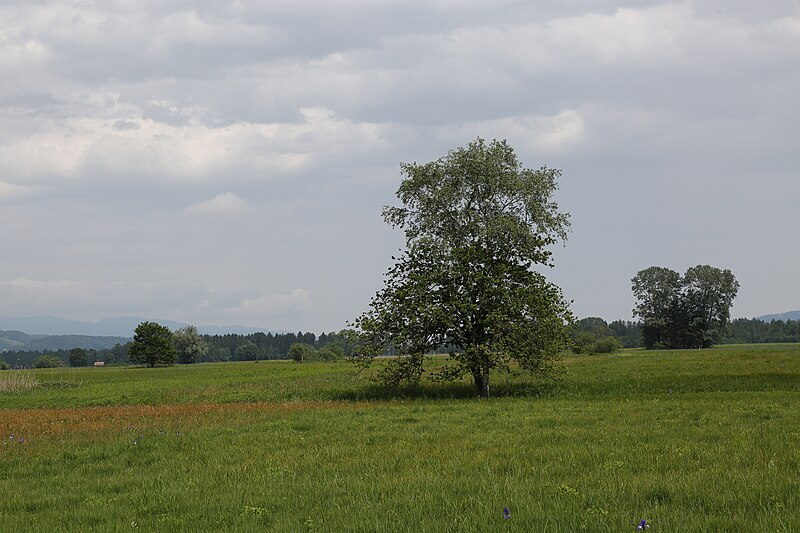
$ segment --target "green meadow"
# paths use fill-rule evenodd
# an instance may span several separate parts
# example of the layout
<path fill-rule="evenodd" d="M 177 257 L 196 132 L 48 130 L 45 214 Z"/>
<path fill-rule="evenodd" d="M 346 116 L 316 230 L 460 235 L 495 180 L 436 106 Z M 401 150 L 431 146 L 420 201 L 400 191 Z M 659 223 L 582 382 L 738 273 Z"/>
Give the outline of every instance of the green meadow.
<path fill-rule="evenodd" d="M 471 383 L 433 384 L 397 391 L 383 389 L 346 362 L 301 364 L 286 362 L 200 364 L 162 368 L 98 368 L 0 372 L 0 531 L 453 531 L 635 531 L 639 520 L 647 519 L 651 531 L 800 531 L 800 345 L 737 345 L 705 350 L 658 352 L 630 351 L 615 355 L 565 357 L 566 377 L 555 383 L 514 372 L 493 374 L 491 400 L 475 399 Z M 503 507 L 509 507 L 511 518 L 503 519 Z M 13 378 L 20 384 L 1 386 Z"/>

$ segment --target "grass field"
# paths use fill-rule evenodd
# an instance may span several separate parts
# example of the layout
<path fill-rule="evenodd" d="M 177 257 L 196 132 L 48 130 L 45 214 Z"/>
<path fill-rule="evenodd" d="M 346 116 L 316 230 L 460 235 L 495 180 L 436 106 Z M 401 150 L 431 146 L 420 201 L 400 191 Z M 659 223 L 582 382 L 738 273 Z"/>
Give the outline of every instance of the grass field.
<path fill-rule="evenodd" d="M 378 388 L 346 363 L 300 365 L 288 362 L 208 364 L 157 369 L 133 368 L 29 370 L 23 386 L 0 388 L 0 530 L 5 531 L 451 531 L 634 531 L 639 519 L 647 519 L 653 531 L 800 531 L 800 345 L 754 345 L 695 351 L 657 352 L 567 358 L 568 377 L 560 383 L 532 380 L 514 373 L 494 375 L 492 400 L 474 399 L 470 384 L 432 385 L 396 393 Z M 511 519 L 503 520 L 503 507 L 511 509 Z M 0 381 L 18 372 L 0 372 Z"/>

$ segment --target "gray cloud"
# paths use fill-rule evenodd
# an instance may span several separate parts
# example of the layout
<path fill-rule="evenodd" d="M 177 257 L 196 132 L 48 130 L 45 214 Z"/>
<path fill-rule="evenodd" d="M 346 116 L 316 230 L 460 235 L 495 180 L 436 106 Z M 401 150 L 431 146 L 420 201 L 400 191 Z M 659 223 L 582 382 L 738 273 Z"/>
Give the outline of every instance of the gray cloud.
<path fill-rule="evenodd" d="M 129 130 L 137 130 L 141 129 L 140 123 L 133 121 L 117 120 L 112 124 L 112 128 L 116 130 L 122 130 L 120 131 Z"/>
<path fill-rule="evenodd" d="M 630 277 L 653 263 L 679 269 L 705 262 L 733 269 L 743 285 L 733 314 L 754 315 L 800 307 L 792 266 L 800 259 L 793 243 L 793 207 L 800 202 L 796 147 L 800 77 L 800 15 L 797 2 L 518 2 L 371 2 L 351 0 L 337 3 L 257 2 L 43 2 L 0 4 L 0 200 L 1 245 L 5 253 L 0 272 L 0 314 L 47 313 L 82 319 L 136 313 L 194 322 L 318 329 L 337 329 L 365 308 L 402 236 L 382 224 L 379 213 L 398 185 L 398 162 L 432 160 L 478 136 L 508 138 L 526 165 L 564 168 L 559 201 L 574 217 L 574 234 L 547 275 L 564 287 L 578 316 L 630 317 Z"/>

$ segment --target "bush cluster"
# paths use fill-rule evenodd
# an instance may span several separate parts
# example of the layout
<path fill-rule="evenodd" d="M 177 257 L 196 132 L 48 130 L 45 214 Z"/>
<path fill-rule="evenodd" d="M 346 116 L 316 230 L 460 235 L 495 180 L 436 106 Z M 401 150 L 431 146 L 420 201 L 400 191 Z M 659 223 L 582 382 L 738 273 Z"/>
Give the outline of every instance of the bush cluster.
<path fill-rule="evenodd" d="M 573 339 L 572 348 L 573 353 L 578 354 L 600 354 L 613 353 L 623 348 L 622 343 L 616 337 L 608 336 L 598 338 L 590 333 L 583 332 L 575 335 Z"/>

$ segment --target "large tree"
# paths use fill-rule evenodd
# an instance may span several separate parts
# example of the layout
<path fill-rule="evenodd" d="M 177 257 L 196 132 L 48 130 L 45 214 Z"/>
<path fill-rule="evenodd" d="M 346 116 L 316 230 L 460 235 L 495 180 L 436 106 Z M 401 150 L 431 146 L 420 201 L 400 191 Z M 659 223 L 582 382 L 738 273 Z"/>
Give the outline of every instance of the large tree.
<path fill-rule="evenodd" d="M 693 347 L 709 347 L 718 342 L 723 335 L 728 332 L 728 327 L 730 320 L 730 309 L 739 289 L 739 284 L 730 270 L 724 270 L 706 265 L 698 265 L 687 270 L 683 278 L 683 295 L 689 319 L 687 327 L 689 343 Z"/>
<path fill-rule="evenodd" d="M 641 332 L 643 344 L 647 349 L 675 347 L 679 342 L 679 333 L 681 318 L 680 302 L 681 280 L 679 273 L 664 267 L 653 266 L 638 272 L 632 280 L 632 289 L 637 300 L 637 304 L 633 311 L 634 316 L 640 317 L 642 321 Z"/>
<path fill-rule="evenodd" d="M 548 373 L 567 339 L 565 324 L 572 319 L 560 290 L 532 268 L 536 265 L 551 265 L 549 246 L 566 239 L 569 223 L 568 215 L 560 212 L 553 197 L 560 171 L 543 167 L 536 170 L 524 168 L 507 142 L 477 140 L 433 162 L 401 164 L 403 180 L 396 194 L 403 206 L 383 208 L 384 220 L 405 232 L 406 248 L 386 275 L 385 285 L 372 300 L 371 309 L 355 320 L 361 343 L 355 359 L 365 365 L 389 346 L 397 356 L 381 374 L 387 383 L 416 382 L 422 376 L 424 355 L 442 346 L 451 346 L 451 361 L 436 377 L 449 380 L 471 374 L 478 394 L 488 398 L 490 373 L 496 368 L 507 368 L 513 363 L 535 372 Z"/>
<path fill-rule="evenodd" d="M 713 346 L 725 332 L 730 318 L 730 308 L 740 285 L 730 270 L 724 270 L 706 265 L 698 265 L 687 270 L 683 277 L 676 272 L 663 267 L 650 267 L 639 272 L 632 280 L 632 289 L 638 301 L 633 313 L 642 319 L 641 331 L 643 344 L 647 348 L 701 348 Z"/>
<path fill-rule="evenodd" d="M 177 354 L 173 341 L 173 335 L 169 328 L 154 322 L 142 322 L 136 327 L 133 340 L 127 352 L 132 363 L 145 364 L 151 367 L 173 365 Z"/>

